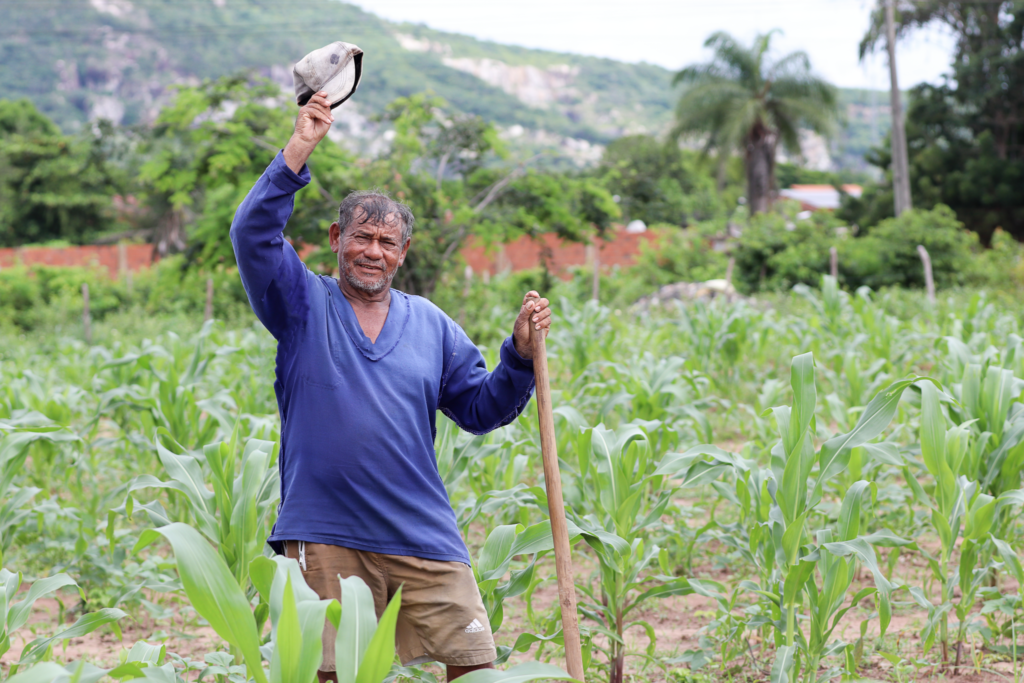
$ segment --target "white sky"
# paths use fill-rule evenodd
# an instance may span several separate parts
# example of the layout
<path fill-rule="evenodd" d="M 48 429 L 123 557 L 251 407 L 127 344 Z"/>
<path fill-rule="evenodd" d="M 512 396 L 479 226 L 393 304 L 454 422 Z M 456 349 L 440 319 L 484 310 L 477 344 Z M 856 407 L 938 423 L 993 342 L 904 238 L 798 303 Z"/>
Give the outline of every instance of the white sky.
<path fill-rule="evenodd" d="M 709 33 L 724 29 L 746 42 L 758 33 L 779 27 L 784 33 L 773 42 L 779 54 L 803 48 L 809 54 L 814 70 L 840 87 L 888 88 L 888 72 L 884 52 L 859 63 L 856 48 L 867 27 L 874 0 L 346 0 L 387 19 L 422 23 L 437 29 L 508 44 L 613 58 L 625 61 L 647 61 L 673 70 L 708 58 L 709 53 L 701 46 Z M 951 35 L 937 29 L 918 32 L 900 42 L 897 60 L 901 90 L 923 81 L 937 82 L 948 69 L 953 43 Z"/>

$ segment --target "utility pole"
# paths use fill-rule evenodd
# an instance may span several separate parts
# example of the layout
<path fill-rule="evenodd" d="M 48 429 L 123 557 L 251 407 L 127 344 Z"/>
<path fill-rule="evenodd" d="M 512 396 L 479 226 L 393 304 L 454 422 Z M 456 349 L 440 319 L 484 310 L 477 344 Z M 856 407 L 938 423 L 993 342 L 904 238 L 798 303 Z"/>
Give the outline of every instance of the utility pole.
<path fill-rule="evenodd" d="M 893 181 L 895 215 L 898 216 L 912 207 L 910 190 L 908 154 L 897 74 L 895 47 L 896 39 L 894 21 L 894 0 L 885 0 L 885 10 L 887 47 L 891 84 L 890 94 L 892 123 L 891 130 L 891 166 Z"/>

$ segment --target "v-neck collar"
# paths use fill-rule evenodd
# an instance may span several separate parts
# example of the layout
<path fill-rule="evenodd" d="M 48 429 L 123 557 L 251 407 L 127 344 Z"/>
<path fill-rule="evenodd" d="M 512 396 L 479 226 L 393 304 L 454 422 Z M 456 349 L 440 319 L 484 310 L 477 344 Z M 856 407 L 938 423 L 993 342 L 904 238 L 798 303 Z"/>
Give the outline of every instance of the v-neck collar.
<path fill-rule="evenodd" d="M 352 343 L 359 349 L 363 356 L 372 361 L 377 361 L 383 358 L 395 348 L 400 340 L 409 319 L 410 309 L 409 297 L 399 290 L 391 289 L 391 300 L 387 317 L 375 343 L 371 342 L 364 332 L 350 303 L 341 291 L 337 279 L 324 276 L 328 283 L 327 290 L 342 323 Z"/>

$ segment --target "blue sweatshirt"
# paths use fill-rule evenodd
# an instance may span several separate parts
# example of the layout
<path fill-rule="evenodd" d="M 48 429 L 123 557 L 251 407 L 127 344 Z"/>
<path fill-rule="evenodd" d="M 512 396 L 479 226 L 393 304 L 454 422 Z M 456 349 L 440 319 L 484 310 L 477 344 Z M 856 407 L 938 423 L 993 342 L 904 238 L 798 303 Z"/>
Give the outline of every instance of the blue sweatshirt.
<path fill-rule="evenodd" d="M 471 563 L 437 466 L 434 446 L 436 411 L 440 410 L 463 429 L 480 435 L 512 422 L 530 400 L 534 384 L 532 362 L 519 357 L 510 337 L 501 345 L 499 365 L 488 374 L 482 354 L 459 326 L 428 300 L 392 289 L 389 313 L 376 343 L 371 343 L 335 279 L 310 272 L 281 234 L 293 210 L 293 194 L 310 182 L 308 168 L 295 175 L 279 153 L 237 210 L 230 233 L 241 277 L 254 313 L 278 341 L 275 389 L 281 420 L 280 476 L 281 492 L 279 516 L 269 540 L 279 553 L 282 540 L 300 540 L 388 554 Z"/>

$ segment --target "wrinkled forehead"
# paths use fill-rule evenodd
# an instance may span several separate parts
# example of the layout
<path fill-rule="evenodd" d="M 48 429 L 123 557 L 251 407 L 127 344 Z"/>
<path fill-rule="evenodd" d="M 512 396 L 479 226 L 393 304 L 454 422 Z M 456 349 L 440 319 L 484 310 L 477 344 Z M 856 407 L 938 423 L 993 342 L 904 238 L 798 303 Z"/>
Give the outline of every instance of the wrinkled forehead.
<path fill-rule="evenodd" d="M 402 216 L 396 212 L 387 213 L 383 212 L 368 212 L 363 206 L 359 206 L 353 211 L 353 216 L 346 231 L 350 233 L 367 233 L 381 236 L 386 235 L 400 236 L 404 227 Z"/>

